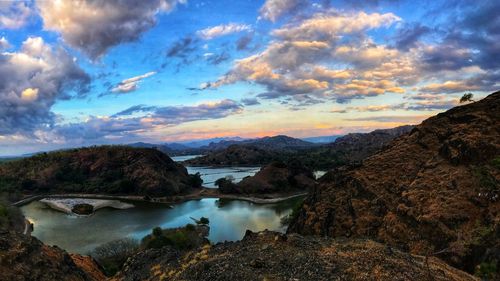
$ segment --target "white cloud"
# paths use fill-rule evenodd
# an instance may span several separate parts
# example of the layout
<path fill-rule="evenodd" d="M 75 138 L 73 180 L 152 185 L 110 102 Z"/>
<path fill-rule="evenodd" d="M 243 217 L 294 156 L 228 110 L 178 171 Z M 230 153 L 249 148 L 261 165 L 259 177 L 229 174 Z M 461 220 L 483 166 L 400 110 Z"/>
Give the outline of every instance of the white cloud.
<path fill-rule="evenodd" d="M 23 134 L 30 134 L 39 128 L 51 126 L 55 119 L 55 115 L 51 112 L 51 108 L 57 100 L 84 96 L 89 89 L 90 78 L 75 62 L 73 58 L 63 48 L 53 48 L 47 44 L 39 37 L 31 37 L 24 41 L 19 51 L 0 53 L 0 135 Z"/>
<path fill-rule="evenodd" d="M 0 51 L 2 51 L 10 48 L 11 46 L 11 45 L 5 37 L 0 37 Z"/>
<path fill-rule="evenodd" d="M 144 79 L 154 75 L 157 73 L 153 71 L 154 72 L 149 72 L 141 75 L 126 79 L 122 81 L 111 90 L 112 92 L 117 93 L 126 93 L 134 91 L 138 88 L 138 84 Z"/>
<path fill-rule="evenodd" d="M 27 2 L 23 1 L 2 0 L 0 3 L 0 28 L 13 29 L 17 29 L 24 26 L 27 22 L 32 14 L 32 11 Z"/>
<path fill-rule="evenodd" d="M 266 0 L 266 1 L 260 10 L 260 16 L 265 19 L 275 22 L 275 21 L 285 14 L 295 10 L 306 5 L 309 2 L 305 0 Z"/>
<path fill-rule="evenodd" d="M 50 1 L 38 0 L 37 4 L 44 22 L 44 29 L 59 32 L 67 44 L 82 51 L 92 59 L 96 59 L 103 55 L 108 49 L 121 43 L 135 41 L 144 32 L 148 30 L 156 24 L 156 14 L 163 12 L 170 12 L 179 3 L 184 4 L 187 0 L 145 0 L 140 2 L 129 0 L 105 0 L 83 1 L 79 0 L 65 1 Z"/>
<path fill-rule="evenodd" d="M 197 33 L 198 36 L 205 40 L 209 40 L 234 33 L 251 30 L 251 28 L 249 25 L 232 23 L 228 23 L 230 24 L 216 26 L 207 28 L 199 31 Z"/>

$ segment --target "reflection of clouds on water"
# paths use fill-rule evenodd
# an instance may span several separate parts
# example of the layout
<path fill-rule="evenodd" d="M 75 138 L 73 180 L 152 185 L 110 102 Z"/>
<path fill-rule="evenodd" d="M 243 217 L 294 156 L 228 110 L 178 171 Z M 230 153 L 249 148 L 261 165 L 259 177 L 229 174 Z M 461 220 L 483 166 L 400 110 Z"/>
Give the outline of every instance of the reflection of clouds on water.
<path fill-rule="evenodd" d="M 213 242 L 232 241 L 241 239 L 247 229 L 258 231 L 266 229 L 284 231 L 280 223 L 280 219 L 291 212 L 292 203 L 287 201 L 280 203 L 263 205 L 242 201 L 234 200 L 202 199 L 189 201 L 175 206 L 171 209 L 164 206 L 145 203 L 136 204 L 136 208 L 124 210 L 103 209 L 88 217 L 81 217 L 69 216 L 63 213 L 46 208 L 39 202 L 33 202 L 22 207 L 24 213 L 34 224 L 34 230 L 33 235 L 49 245 L 56 245 L 71 252 L 86 254 L 97 246 L 110 241 L 126 237 L 140 239 L 151 232 L 152 228 L 159 226 L 166 228 L 178 227 L 193 222 L 190 217 L 198 219 L 203 216 L 210 219 L 210 228 L 209 239 Z"/>
<path fill-rule="evenodd" d="M 201 173 L 200 174 L 203 181 L 203 185 L 211 188 L 215 188 L 214 184 L 217 179 L 226 177 L 227 176 L 232 176 L 235 182 L 239 182 L 244 178 L 248 176 L 252 176 L 260 170 L 260 167 L 226 167 L 222 168 L 208 167 L 194 167 L 188 166 L 187 169 L 189 174 Z"/>
<path fill-rule="evenodd" d="M 183 156 L 177 156 L 171 157 L 172 160 L 176 162 L 181 162 L 196 158 L 196 157 L 203 156 L 201 155 L 187 155 Z"/>

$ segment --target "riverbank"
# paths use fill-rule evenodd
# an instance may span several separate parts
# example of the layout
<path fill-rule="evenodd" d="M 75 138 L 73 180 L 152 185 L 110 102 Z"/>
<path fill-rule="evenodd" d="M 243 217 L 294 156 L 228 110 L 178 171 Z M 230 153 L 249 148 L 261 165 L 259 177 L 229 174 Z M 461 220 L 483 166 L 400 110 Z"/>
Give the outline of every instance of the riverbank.
<path fill-rule="evenodd" d="M 225 199 L 239 200 L 251 202 L 257 204 L 267 204 L 278 203 L 290 199 L 307 195 L 307 192 L 302 191 L 277 194 L 253 195 L 231 194 L 224 194 L 219 192 L 218 189 L 212 188 L 201 188 L 197 189 L 194 189 L 188 194 L 163 197 L 147 198 L 143 196 L 133 195 L 116 195 L 94 194 L 81 194 L 77 193 L 73 194 L 54 194 L 36 195 L 30 196 L 12 204 L 19 207 L 27 204 L 31 202 L 47 198 L 76 198 L 95 199 L 116 200 L 157 203 L 170 205 L 180 203 L 191 200 L 196 200 L 208 198 Z"/>

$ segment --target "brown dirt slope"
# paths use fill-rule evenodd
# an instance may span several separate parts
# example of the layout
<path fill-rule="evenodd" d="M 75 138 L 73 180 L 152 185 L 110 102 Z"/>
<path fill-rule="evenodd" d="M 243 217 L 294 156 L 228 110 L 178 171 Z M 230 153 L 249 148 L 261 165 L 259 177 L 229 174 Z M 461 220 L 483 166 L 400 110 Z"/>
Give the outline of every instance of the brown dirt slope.
<path fill-rule="evenodd" d="M 457 107 L 426 120 L 409 133 L 395 140 L 384 150 L 366 159 L 361 166 L 335 170 L 326 175 L 305 201 L 299 215 L 289 227 L 289 232 L 325 235 L 337 237 L 370 237 L 416 254 L 437 256 L 460 268 L 473 272 L 476 266 L 483 262 L 494 262 L 500 255 L 500 157 L 500 92 L 496 92 L 477 102 Z"/>
<path fill-rule="evenodd" d="M 456 269 L 435 258 L 430 258 L 426 261 L 424 257 L 407 254 L 369 240 L 355 240 L 337 241 L 330 238 L 306 237 L 296 234 L 286 235 L 267 231 L 258 233 L 248 232 L 243 241 L 220 243 L 212 246 L 208 245 L 182 255 L 169 248 L 141 253 L 127 261 L 124 270 L 116 276 L 114 280 L 223 280 L 231 281 L 239 280 L 398 280 L 478 280 L 466 273 Z"/>

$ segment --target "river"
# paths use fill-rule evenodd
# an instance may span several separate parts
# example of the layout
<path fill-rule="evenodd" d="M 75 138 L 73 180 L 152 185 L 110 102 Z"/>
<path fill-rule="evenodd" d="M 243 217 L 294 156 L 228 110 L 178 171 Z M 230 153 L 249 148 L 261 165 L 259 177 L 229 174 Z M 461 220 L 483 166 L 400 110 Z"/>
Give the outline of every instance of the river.
<path fill-rule="evenodd" d="M 239 200 L 205 199 L 188 201 L 169 208 L 167 206 L 150 203 L 140 203 L 134 202 L 135 208 L 120 210 L 107 208 L 99 210 L 93 215 L 88 217 L 78 217 L 53 210 L 41 202 L 35 201 L 21 207 L 24 214 L 35 225 L 32 235 L 49 245 L 56 245 L 70 252 L 76 253 L 87 254 L 96 247 L 104 243 L 114 240 L 127 237 L 139 239 L 150 233 L 151 229 L 157 226 L 168 228 L 183 226 L 188 223 L 193 223 L 190 217 L 198 219 L 203 216 L 210 219 L 210 229 L 209 238 L 212 242 L 233 241 L 241 239 L 247 229 L 254 231 L 260 231 L 266 229 L 278 231 L 284 231 L 286 227 L 281 224 L 281 218 L 291 213 L 292 208 L 302 198 L 296 198 L 279 203 L 261 205 Z"/>

